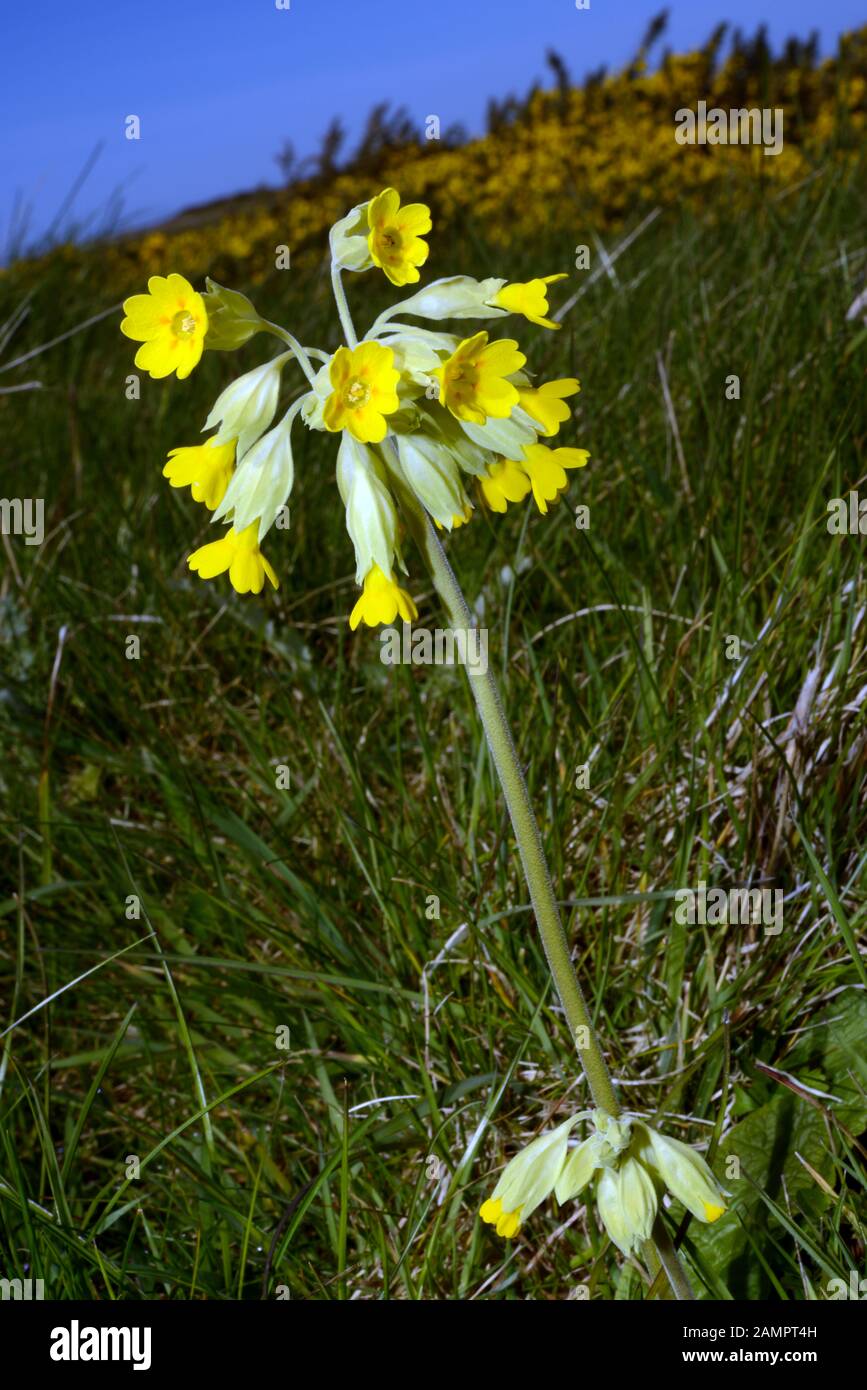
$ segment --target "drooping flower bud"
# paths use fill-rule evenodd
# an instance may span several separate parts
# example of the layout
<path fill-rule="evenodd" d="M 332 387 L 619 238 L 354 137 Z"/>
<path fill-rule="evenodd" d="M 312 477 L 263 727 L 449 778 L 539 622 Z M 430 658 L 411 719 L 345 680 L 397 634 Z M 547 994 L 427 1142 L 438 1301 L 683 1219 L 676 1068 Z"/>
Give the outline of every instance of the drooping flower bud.
<path fill-rule="evenodd" d="M 220 425 L 213 442 L 221 445 L 235 436 L 238 440 L 236 457 L 239 462 L 246 452 L 271 424 L 276 410 L 282 366 L 292 354 L 285 353 L 234 380 L 219 396 L 206 421 L 205 429 Z"/>
<path fill-rule="evenodd" d="M 583 1112 L 572 1116 L 555 1129 L 541 1135 L 515 1156 L 505 1168 L 491 1196 L 480 1208 L 481 1219 L 495 1227 L 499 1235 L 509 1238 L 515 1234 L 522 1223 L 554 1190 L 566 1157 L 569 1136 L 573 1127 L 588 1112 Z"/>
<path fill-rule="evenodd" d="M 725 1196 L 705 1159 L 692 1147 L 680 1141 L 660 1134 L 644 1124 L 639 1124 L 640 1131 L 648 1138 L 641 1150 L 642 1161 L 657 1174 L 670 1193 L 686 1207 L 696 1219 L 711 1224 L 724 1214 L 726 1209 Z"/>
<path fill-rule="evenodd" d="M 241 532 L 258 519 L 258 542 L 262 540 L 290 496 L 294 479 L 294 467 L 291 436 L 292 423 L 298 407 L 298 402 L 277 426 L 265 433 L 248 451 L 232 478 L 213 519 L 218 520 L 232 511 L 234 530 Z"/>
<path fill-rule="evenodd" d="M 397 449 L 403 473 L 413 491 L 433 518 L 443 527 L 451 531 L 456 517 L 462 518 L 468 504 L 457 466 L 449 452 L 437 440 L 417 432 L 412 434 L 397 436 Z"/>
<path fill-rule="evenodd" d="M 368 202 L 355 206 L 345 217 L 340 219 L 332 226 L 329 236 L 332 261 L 336 267 L 355 272 L 367 270 L 374 265 L 368 243 Z"/>
<path fill-rule="evenodd" d="M 397 514 L 395 504 L 383 475 L 382 466 L 372 451 L 345 431 L 342 436 L 337 459 L 337 483 L 346 511 L 346 525 L 356 553 L 356 582 L 361 583 L 376 565 L 386 576 L 391 574 L 397 545 Z"/>
<path fill-rule="evenodd" d="M 597 1204 L 600 1216 L 610 1237 L 624 1255 L 628 1255 L 650 1237 L 657 1210 L 657 1196 L 653 1182 L 647 1171 L 637 1159 L 626 1156 L 617 1167 L 607 1166 L 602 1169 L 597 1192 Z"/>

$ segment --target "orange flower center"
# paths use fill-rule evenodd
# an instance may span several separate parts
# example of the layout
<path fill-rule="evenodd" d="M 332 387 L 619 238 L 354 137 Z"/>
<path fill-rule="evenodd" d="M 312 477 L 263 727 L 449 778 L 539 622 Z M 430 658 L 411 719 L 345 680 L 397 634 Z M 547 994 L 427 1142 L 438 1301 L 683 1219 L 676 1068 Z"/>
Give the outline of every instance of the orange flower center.
<path fill-rule="evenodd" d="M 449 370 L 447 376 L 447 388 L 456 399 L 465 400 L 473 395 L 478 385 L 479 373 L 474 363 L 465 360 L 458 363 Z"/>

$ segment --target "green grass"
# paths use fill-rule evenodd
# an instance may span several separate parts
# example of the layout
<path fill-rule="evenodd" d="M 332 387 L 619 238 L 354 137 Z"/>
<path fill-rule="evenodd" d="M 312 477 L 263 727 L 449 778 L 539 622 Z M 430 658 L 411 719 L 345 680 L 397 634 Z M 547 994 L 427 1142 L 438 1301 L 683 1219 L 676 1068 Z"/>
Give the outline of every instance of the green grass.
<path fill-rule="evenodd" d="M 143 381 L 140 402 L 124 398 L 133 357 L 112 316 L 0 378 L 41 380 L 42 390 L 0 397 L 3 496 L 44 496 L 49 537 L 39 549 L 7 537 L 0 586 L 2 856 L 0 959 L 6 1028 L 0 1109 L 0 1275 L 41 1277 L 53 1298 L 302 1298 L 560 1298 L 582 1282 L 594 1297 L 643 1298 L 646 1287 L 602 1235 L 592 1203 L 544 1206 L 505 1248 L 476 1217 L 493 1175 L 522 1142 L 588 1099 L 551 990 L 498 790 L 462 673 L 444 668 L 384 667 L 375 635 L 348 632 L 354 565 L 334 482 L 334 440 L 297 431 L 292 527 L 269 541 L 283 587 L 257 601 L 187 575 L 184 556 L 207 535 L 206 514 L 159 476 L 168 448 L 194 441 L 218 388 L 272 350 L 261 338 L 234 356 L 210 354 L 188 383 Z M 864 1270 L 865 983 L 865 586 L 862 538 L 829 536 L 824 508 L 865 475 L 864 329 L 844 317 L 865 276 L 865 180 L 827 170 L 805 187 L 697 221 L 668 208 L 580 298 L 560 335 L 518 330 L 536 371 L 581 378 L 576 416 L 559 441 L 589 447 L 593 457 L 546 519 L 522 507 L 455 533 L 448 548 L 470 600 L 481 608 L 585 988 L 626 1104 L 688 1139 L 740 1157 L 733 1212 L 714 1231 L 688 1226 L 681 1249 L 702 1296 L 822 1298 L 828 1278 Z M 757 882 L 786 891 L 784 930 L 676 924 L 672 893 L 701 879 L 726 887 Z M 521 278 L 567 266 L 592 230 L 493 257 L 478 226 L 434 242 L 429 276 L 464 271 Z M 5 354 L 7 362 L 108 307 L 95 263 L 77 282 L 49 270 Z M 337 346 L 326 277 L 317 270 L 273 274 L 252 293 L 261 310 L 311 344 Z M 359 326 L 389 299 L 384 280 L 355 277 L 349 287 Z M 422 623 L 440 624 L 429 583 L 410 554 Z M 19 302 L 10 281 L 0 282 L 4 321 Z M 823 1093 L 818 1101 L 790 1090 L 780 1071 Z M 591 507 L 589 532 L 573 525 L 578 502 Z M 590 762 L 590 789 L 575 790 L 575 768 Z M 125 658 L 127 635 L 141 637 L 140 660 Z M 725 399 L 729 375 L 740 376 L 741 400 Z M 290 789 L 276 789 L 277 764 L 291 769 Z"/>

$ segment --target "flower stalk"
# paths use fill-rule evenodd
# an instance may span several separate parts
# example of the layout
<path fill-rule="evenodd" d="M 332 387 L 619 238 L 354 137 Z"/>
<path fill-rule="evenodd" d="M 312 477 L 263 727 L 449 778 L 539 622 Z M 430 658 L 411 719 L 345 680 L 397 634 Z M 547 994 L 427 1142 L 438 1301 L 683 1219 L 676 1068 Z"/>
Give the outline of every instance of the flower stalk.
<path fill-rule="evenodd" d="M 547 959 L 574 1046 L 580 1058 L 596 1108 L 616 1118 L 620 1108 L 602 1051 L 597 1039 L 588 1006 L 575 973 L 543 849 L 539 829 L 494 676 L 489 668 L 468 678 L 507 805 L 531 899 Z M 403 508 L 452 626 L 465 629 L 474 625 L 470 610 L 433 525 L 408 488 L 401 497 Z"/>

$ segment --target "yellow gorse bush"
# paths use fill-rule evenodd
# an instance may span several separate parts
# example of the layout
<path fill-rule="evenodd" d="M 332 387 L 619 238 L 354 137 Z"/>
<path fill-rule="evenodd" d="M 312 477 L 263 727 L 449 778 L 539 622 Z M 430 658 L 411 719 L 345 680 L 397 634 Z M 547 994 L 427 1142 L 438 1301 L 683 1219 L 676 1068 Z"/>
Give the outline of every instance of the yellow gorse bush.
<path fill-rule="evenodd" d="M 843 56 L 814 66 L 770 67 L 768 73 L 743 75 L 735 55 L 716 72 L 706 50 L 668 57 L 655 74 L 638 65 L 606 79 L 563 91 L 536 90 L 515 118 L 482 137 L 454 147 L 433 141 L 384 149 L 372 168 L 338 170 L 326 180 L 306 178 L 283 190 L 197 211 L 168 226 L 100 247 L 98 267 L 101 283 L 127 288 L 172 262 L 190 273 L 233 273 L 258 284 L 269 275 L 277 245 L 288 245 L 294 258 L 318 255 L 325 234 L 344 209 L 365 199 L 373 179 L 423 201 L 407 207 L 434 207 L 439 229 L 468 221 L 483 225 L 491 242 L 506 246 L 549 232 L 569 232 L 590 219 L 596 227 L 617 226 L 642 206 L 679 202 L 704 208 L 715 188 L 726 186 L 728 211 L 759 185 L 791 186 L 812 173 L 818 153 L 836 141 L 836 158 L 853 159 L 867 130 L 867 31 L 846 37 Z M 786 114 L 785 143 L 779 156 L 765 159 L 757 146 L 683 146 L 673 140 L 673 112 L 700 99 L 719 106 L 783 106 Z M 425 219 L 401 229 L 389 226 L 390 203 L 373 200 L 364 232 L 374 261 L 397 286 L 415 282 L 424 258 Z M 97 258 L 87 248 L 64 247 L 62 258 L 85 266 Z"/>
<path fill-rule="evenodd" d="M 580 389 L 572 378 L 535 384 L 525 370 L 527 358 L 513 338 L 491 339 L 486 329 L 466 338 L 402 320 L 494 320 L 517 314 L 552 330 L 559 326 L 549 318 L 548 289 L 558 274 L 523 283 L 458 276 L 437 280 L 385 309 L 357 343 L 340 275 L 379 267 L 395 287 L 416 283 L 428 253 L 429 209 L 421 204 L 402 205 L 397 191 L 389 187 L 336 222 L 329 233 L 336 306 L 348 341 L 333 353 L 302 346 L 289 331 L 262 319 L 249 299 L 210 280 L 203 296 L 180 274 L 150 277 L 147 291 L 125 301 L 121 332 L 140 344 L 134 362 L 153 377 L 187 376 L 206 349 L 231 350 L 262 330 L 279 336 L 289 349 L 237 378 L 219 395 L 203 427 L 214 431 L 204 443 L 172 449 L 163 472 L 173 487 L 185 487 L 229 530 L 188 557 L 189 568 L 206 580 L 226 573 L 238 593 L 260 593 L 266 578 L 277 588 L 279 578 L 259 547 L 288 504 L 294 482 L 293 427 L 298 418 L 308 429 L 337 435 L 337 481 L 356 558 L 356 579 L 362 591 L 349 619 L 352 627 L 415 619 L 416 607 L 396 576 L 405 571 L 398 508 L 402 489 L 408 489 L 439 528 L 449 531 L 470 521 L 476 497 L 498 513 L 531 494 L 543 514 L 568 486 L 567 471 L 587 463 L 586 450 L 544 445 L 571 415 L 566 401 Z M 275 424 L 283 370 L 294 359 L 310 386 Z"/>

